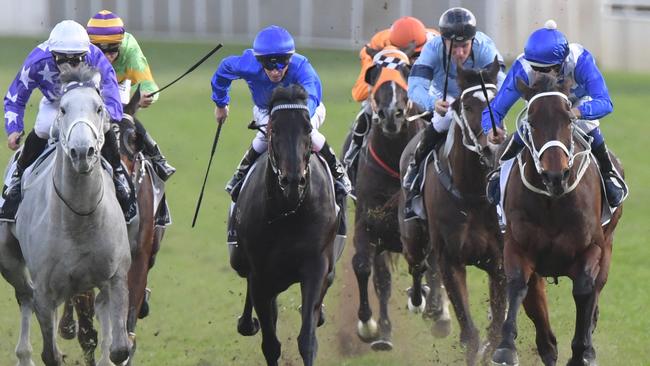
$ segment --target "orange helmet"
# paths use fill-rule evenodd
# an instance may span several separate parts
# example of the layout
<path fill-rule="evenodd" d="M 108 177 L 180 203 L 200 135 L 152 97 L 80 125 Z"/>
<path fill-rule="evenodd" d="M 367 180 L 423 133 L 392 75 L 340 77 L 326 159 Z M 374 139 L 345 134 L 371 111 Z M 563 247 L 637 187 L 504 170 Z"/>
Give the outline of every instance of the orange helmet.
<path fill-rule="evenodd" d="M 389 39 L 391 44 L 402 49 L 407 47 L 412 40 L 416 45 L 416 51 L 420 50 L 427 40 L 427 31 L 423 23 L 418 19 L 407 15 L 396 20 L 390 29 Z"/>

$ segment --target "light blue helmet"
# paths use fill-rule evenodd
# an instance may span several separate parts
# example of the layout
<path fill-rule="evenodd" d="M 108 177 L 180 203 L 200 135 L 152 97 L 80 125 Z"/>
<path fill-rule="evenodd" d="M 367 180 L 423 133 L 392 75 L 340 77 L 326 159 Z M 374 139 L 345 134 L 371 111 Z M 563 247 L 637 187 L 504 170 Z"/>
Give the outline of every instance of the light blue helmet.
<path fill-rule="evenodd" d="M 558 65 L 563 63 L 569 51 L 568 41 L 563 33 L 557 30 L 557 24 L 552 20 L 548 20 L 543 27 L 533 32 L 529 37 L 524 48 L 524 57 L 531 65 L 541 67 L 549 67 L 554 65 Z"/>
<path fill-rule="evenodd" d="M 261 30 L 256 36 L 253 43 L 254 56 L 277 55 L 282 55 L 293 54 L 295 51 L 295 46 L 294 41 L 290 33 L 285 29 L 276 25 L 272 25 Z"/>

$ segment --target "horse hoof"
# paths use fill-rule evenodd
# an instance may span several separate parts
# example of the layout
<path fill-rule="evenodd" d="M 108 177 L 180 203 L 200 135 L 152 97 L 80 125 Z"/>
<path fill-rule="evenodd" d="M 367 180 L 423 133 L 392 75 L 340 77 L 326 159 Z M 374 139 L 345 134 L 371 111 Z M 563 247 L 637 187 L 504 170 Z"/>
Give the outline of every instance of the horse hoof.
<path fill-rule="evenodd" d="M 393 348 L 393 343 L 387 340 L 378 340 L 371 343 L 371 348 L 375 351 L 391 351 Z"/>
<path fill-rule="evenodd" d="M 322 326 L 325 322 L 326 320 L 324 311 L 322 307 L 321 308 L 319 318 L 317 323 L 317 327 L 318 327 Z"/>
<path fill-rule="evenodd" d="M 416 314 L 423 313 L 425 309 L 426 305 L 426 300 L 425 296 L 422 296 L 422 299 L 420 305 L 416 306 L 412 303 L 411 297 L 408 298 L 407 306 L 410 312 Z"/>
<path fill-rule="evenodd" d="M 256 335 L 260 328 L 259 320 L 255 318 L 251 318 L 251 321 L 245 321 L 241 316 L 238 320 L 237 330 L 240 334 L 244 336 L 251 336 Z"/>
<path fill-rule="evenodd" d="M 432 324 L 431 332 L 434 337 L 437 338 L 445 338 L 450 335 L 451 331 L 451 320 L 449 319 L 439 319 Z"/>
<path fill-rule="evenodd" d="M 59 326 L 59 333 L 62 338 L 67 340 L 71 340 L 75 338 L 76 336 L 76 321 L 72 319 L 69 319 L 71 320 L 67 322 L 63 318 Z"/>
<path fill-rule="evenodd" d="M 122 365 L 128 362 L 129 356 L 129 351 L 126 347 L 122 349 L 116 350 L 115 351 L 111 351 L 109 357 L 111 361 L 112 362 L 117 365 Z"/>
<path fill-rule="evenodd" d="M 378 327 L 376 321 L 371 317 L 367 322 L 363 322 L 359 319 L 357 326 L 357 333 L 360 339 L 364 342 L 369 343 L 377 339 L 378 335 Z"/>
<path fill-rule="evenodd" d="M 509 366 L 518 366 L 519 364 L 518 357 L 516 351 L 506 348 L 498 348 L 494 353 L 492 359 L 492 365 Z"/>

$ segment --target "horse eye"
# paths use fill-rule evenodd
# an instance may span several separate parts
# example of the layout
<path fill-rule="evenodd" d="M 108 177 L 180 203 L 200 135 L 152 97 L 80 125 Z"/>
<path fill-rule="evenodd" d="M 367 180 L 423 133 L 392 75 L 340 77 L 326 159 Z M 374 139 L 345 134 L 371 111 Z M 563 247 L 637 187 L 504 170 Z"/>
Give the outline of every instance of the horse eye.
<path fill-rule="evenodd" d="M 100 105 L 97 110 L 97 114 L 101 114 L 102 110 L 102 108 Z"/>
<path fill-rule="evenodd" d="M 472 111 L 472 107 L 468 105 L 465 105 L 464 107 L 465 111 L 470 112 Z"/>
<path fill-rule="evenodd" d="M 385 118 L 385 114 L 384 114 L 383 110 L 379 110 L 378 115 L 381 119 L 384 119 Z"/>
<path fill-rule="evenodd" d="M 404 114 L 403 110 L 402 109 L 398 109 L 395 114 L 396 117 L 401 118 Z"/>
<path fill-rule="evenodd" d="M 65 115 L 66 113 L 65 109 L 62 107 L 60 107 L 60 111 L 62 115 Z"/>

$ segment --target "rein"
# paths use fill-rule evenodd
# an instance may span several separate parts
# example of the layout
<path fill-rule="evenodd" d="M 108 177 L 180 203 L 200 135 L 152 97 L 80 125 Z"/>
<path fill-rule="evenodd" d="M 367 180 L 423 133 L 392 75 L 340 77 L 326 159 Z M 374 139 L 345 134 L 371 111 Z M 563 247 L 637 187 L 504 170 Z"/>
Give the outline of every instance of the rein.
<path fill-rule="evenodd" d="M 400 176 L 399 172 L 398 172 L 381 159 L 381 158 L 377 153 L 370 142 L 368 142 L 367 146 L 371 156 L 376 163 L 383 169 L 383 171 L 393 178 L 400 180 Z"/>
<path fill-rule="evenodd" d="M 54 188 L 55 193 L 71 212 L 78 216 L 88 216 L 94 213 L 99 205 L 103 199 L 104 195 L 104 184 L 101 185 L 101 192 L 100 196 L 98 200 L 90 211 L 86 212 L 79 212 L 72 208 L 68 202 L 64 198 L 61 194 L 55 183 L 54 179 L 54 175 L 52 175 L 52 184 Z"/>

